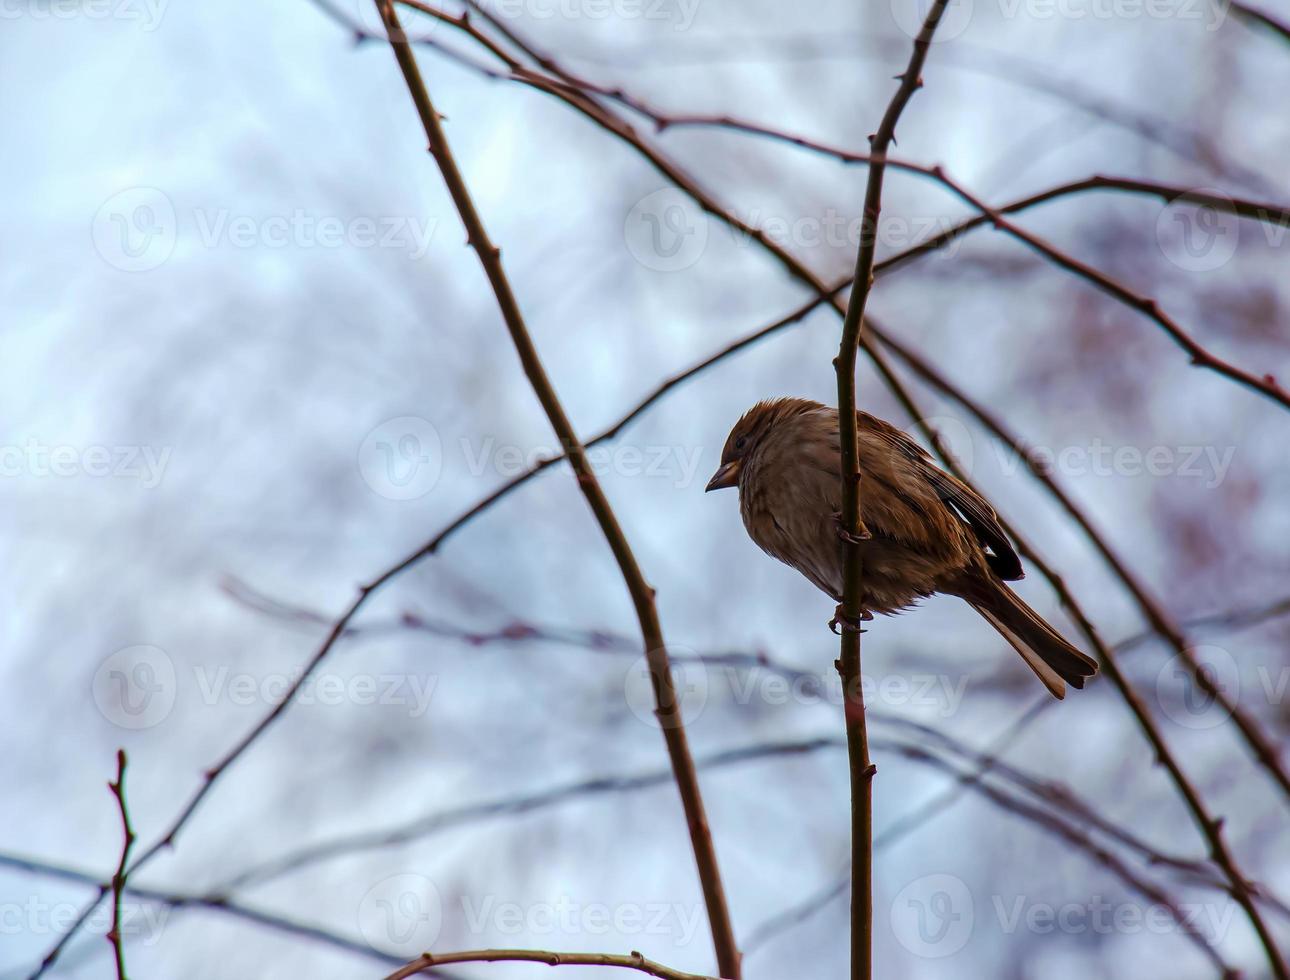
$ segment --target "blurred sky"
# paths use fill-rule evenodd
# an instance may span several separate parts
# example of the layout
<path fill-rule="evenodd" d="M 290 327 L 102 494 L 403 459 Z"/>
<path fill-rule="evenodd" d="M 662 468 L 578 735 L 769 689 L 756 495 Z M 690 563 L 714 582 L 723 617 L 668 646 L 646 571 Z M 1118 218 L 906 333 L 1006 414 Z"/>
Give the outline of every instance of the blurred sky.
<path fill-rule="evenodd" d="M 0 292 L 5 566 L 0 848 L 109 874 L 121 832 L 106 782 L 124 745 L 133 820 L 144 844 L 163 832 L 210 766 L 262 715 L 326 632 L 230 596 L 230 579 L 265 597 L 331 618 L 373 577 L 554 443 L 441 183 L 389 50 L 360 44 L 308 1 L 255 5 L 13 3 L 0 7 Z M 1193 366 L 1158 328 L 997 233 L 984 230 L 879 282 L 870 311 L 1055 460 L 1054 473 L 1172 613 L 1183 619 L 1260 606 L 1285 596 L 1289 523 L 1285 413 L 1271 402 Z M 220 783 L 170 852 L 140 875 L 139 884 L 201 892 L 298 846 L 593 777 L 652 772 L 667 765 L 634 655 L 537 640 L 485 644 L 390 628 L 342 642 L 313 690 Z M 898 132 L 900 156 L 945 167 L 994 204 L 1098 172 L 1285 202 L 1288 126 L 1275 101 L 1290 82 L 1290 46 L 1206 3 L 1125 3 L 956 0 Z M 548 96 L 473 72 L 423 49 L 421 68 L 557 389 L 580 432 L 599 432 L 667 376 L 796 307 L 807 295 L 771 258 L 679 197 L 631 150 Z M 236 896 L 393 954 L 489 946 L 630 951 L 699 973 L 714 967 L 677 793 L 666 784 L 458 826 L 426 838 L 310 864 Z M 598 457 L 605 487 L 657 595 L 666 635 L 678 652 L 761 651 L 834 685 L 828 600 L 746 540 L 733 495 L 701 493 L 731 423 L 757 398 L 791 393 L 831 401 L 838 318 L 820 311 L 670 394 Z M 574 68 L 676 113 L 731 113 L 860 150 L 890 97 L 920 11 L 906 0 L 791 5 L 710 0 L 518 0 L 489 8 Z M 1068 844 L 970 794 L 877 859 L 877 958 L 889 977 L 1213 977 L 1177 926 L 1131 925 L 1151 904 Z M 1285 230 L 1123 195 L 1082 194 L 1025 214 L 1023 224 L 1159 301 L 1197 340 L 1243 367 L 1289 377 Z M 636 635 L 628 594 L 568 472 L 557 467 L 510 496 L 372 600 L 360 623 L 390 624 L 406 613 L 477 632 L 518 623 Z M 835 880 L 849 853 L 844 755 L 834 750 L 704 770 L 703 787 L 739 936 Z M 864 645 L 873 711 L 928 724 L 984 749 L 1042 693 L 1014 655 L 964 605 L 939 597 L 915 613 L 873 624 Z M 850 270 L 864 171 L 756 138 L 708 130 L 653 131 L 640 127 L 728 206 L 831 280 Z M 1109 684 L 1101 681 L 1046 713 L 1009 747 L 1008 759 L 1071 788 L 1167 852 L 1202 859 L 1204 845 Z M 1166 648 L 1146 644 L 1124 662 L 1253 877 L 1290 894 L 1286 805 L 1224 722 L 1189 701 Z M 126 950 L 137 977 L 379 976 L 380 962 L 199 910 L 162 912 Z M 1040 545 L 1111 641 L 1142 630 L 1142 616 L 1052 500 L 958 408 L 919 388 L 925 409 L 999 506 Z M 682 678 L 697 756 L 775 739 L 841 734 L 840 708 L 827 697 L 779 694 L 772 675 L 687 667 Z M 1286 626 L 1278 620 L 1246 629 L 1197 629 L 1201 656 L 1281 744 L 1288 733 Z M 26 975 L 91 889 L 0 867 L 0 977 Z M 835 901 L 747 958 L 748 978 L 839 976 L 847 960 L 845 901 Z M 880 259 L 969 214 L 934 184 L 893 171 L 886 185 Z M 881 749 L 874 804 L 879 831 L 946 788 L 944 775 Z M 1211 920 L 1224 957 L 1262 977 L 1254 935 L 1232 901 L 1146 869 Z M 100 916 L 55 973 L 95 978 L 111 971 Z M 864 363 L 859 402 L 903 427 L 911 422 Z M 1050 590 L 1033 571 L 1019 591 L 1074 637 Z M 542 967 L 465 966 L 460 977 L 527 977 Z M 440 41 L 481 57 L 447 27 L 408 18 Z M 1123 912 L 1118 926 L 1098 928 L 1101 904 Z M 132 683 L 160 693 L 141 714 Z M 1044 929 L 1044 910 L 1066 909 L 1066 925 Z M 1268 913 L 1287 949 L 1290 920 Z"/>

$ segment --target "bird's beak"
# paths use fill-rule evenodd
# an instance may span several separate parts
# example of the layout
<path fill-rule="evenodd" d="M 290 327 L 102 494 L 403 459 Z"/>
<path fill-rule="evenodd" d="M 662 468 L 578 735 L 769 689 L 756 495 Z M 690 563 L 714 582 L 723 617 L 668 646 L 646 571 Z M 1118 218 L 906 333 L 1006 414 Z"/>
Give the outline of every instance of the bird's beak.
<path fill-rule="evenodd" d="M 737 486 L 742 461 L 734 460 L 720 466 L 705 487 L 705 493 L 719 489 Z"/>

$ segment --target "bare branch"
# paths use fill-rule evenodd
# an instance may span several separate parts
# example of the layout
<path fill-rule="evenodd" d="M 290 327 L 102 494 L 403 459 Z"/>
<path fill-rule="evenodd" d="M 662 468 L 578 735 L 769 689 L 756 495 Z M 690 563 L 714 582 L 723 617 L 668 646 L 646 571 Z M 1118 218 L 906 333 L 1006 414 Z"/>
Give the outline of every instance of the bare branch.
<path fill-rule="evenodd" d="M 117 980 L 127 980 L 121 927 L 122 919 L 122 899 L 126 884 L 129 855 L 136 839 L 130 820 L 126 799 L 124 781 L 127 759 L 124 749 L 117 749 L 117 773 L 116 780 L 107 784 L 118 805 L 123 831 L 123 842 L 117 868 L 112 877 L 113 910 L 110 929 L 106 936 L 113 949 Z"/>
<path fill-rule="evenodd" d="M 921 73 L 932 39 L 949 0 L 935 0 L 913 45 L 913 55 L 870 143 L 872 154 L 862 212 L 861 235 L 853 278 L 854 283 L 844 317 L 839 352 L 833 363 L 836 372 L 842 494 L 840 522 L 845 535 L 839 659 L 836 664 L 843 686 L 844 717 L 848 743 L 851 802 L 852 871 L 851 892 L 851 977 L 856 980 L 872 977 L 873 915 L 872 784 L 876 769 L 870 758 L 865 717 L 861 655 L 861 620 L 864 615 L 862 551 L 857 541 L 869 537 L 861 515 L 861 471 L 859 453 L 855 372 L 867 299 L 872 285 L 886 155 L 894 139 L 897 122 L 912 96 L 923 85 Z"/>
<path fill-rule="evenodd" d="M 645 958 L 636 950 L 627 955 L 552 952 L 538 950 L 490 949 L 439 954 L 425 953 L 417 960 L 390 974 L 385 980 L 401 980 L 440 965 L 473 962 L 533 962 L 553 966 L 600 966 L 615 967 L 637 971 L 664 980 L 715 980 L 709 977 L 677 971 Z"/>
<path fill-rule="evenodd" d="M 577 483 L 595 517 L 616 560 L 635 607 L 643 638 L 659 718 L 687 819 L 721 976 L 738 980 L 740 975 L 739 956 L 712 840 L 672 678 L 668 656 L 654 601 L 654 590 L 648 585 L 573 427 L 542 365 L 503 267 L 499 250 L 491 241 L 460 172 L 400 24 L 392 0 L 375 0 L 433 155 L 495 295 L 501 313 L 525 373 L 576 473 Z"/>

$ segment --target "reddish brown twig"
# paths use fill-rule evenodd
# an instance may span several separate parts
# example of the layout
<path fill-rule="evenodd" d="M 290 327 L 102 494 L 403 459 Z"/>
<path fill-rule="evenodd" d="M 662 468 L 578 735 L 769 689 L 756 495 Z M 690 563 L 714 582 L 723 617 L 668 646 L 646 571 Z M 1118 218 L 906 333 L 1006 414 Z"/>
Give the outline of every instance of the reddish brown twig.
<path fill-rule="evenodd" d="M 116 780 L 107 784 L 117 803 L 122 825 L 123 841 L 117 868 L 112 877 L 112 912 L 111 925 L 106 937 L 113 949 L 116 971 L 118 980 L 126 980 L 122 927 L 122 902 L 127 880 L 127 868 L 130 852 L 137 838 L 131 826 L 125 792 L 124 779 L 127 762 L 125 749 L 117 749 L 117 773 Z"/>
<path fill-rule="evenodd" d="M 677 971 L 645 958 L 641 953 L 634 951 L 627 955 L 583 953 L 566 953 L 535 950 L 505 949 L 490 949 L 437 954 L 425 953 L 418 959 L 388 975 L 384 980 L 401 980 L 440 965 L 475 962 L 532 962 L 553 966 L 606 966 L 632 970 L 665 980 L 715 980 L 709 977 Z"/>
<path fill-rule="evenodd" d="M 872 787 L 875 768 L 869 755 L 862 680 L 860 620 L 864 614 L 862 552 L 856 541 L 868 535 L 861 515 L 861 476 L 858 439 L 855 368 L 867 298 L 872 287 L 886 154 L 893 140 L 898 119 L 915 92 L 922 86 L 921 72 L 933 37 L 949 0 L 935 0 L 915 41 L 909 63 L 870 143 L 874 161 L 870 164 L 862 213 L 861 236 L 853 278 L 854 284 L 845 313 L 838 355 L 835 360 L 840 436 L 841 522 L 846 534 L 840 651 L 837 667 L 843 686 L 844 719 L 848 743 L 851 801 L 852 871 L 851 894 L 851 977 L 855 980 L 873 977 L 872 838 Z"/>
<path fill-rule="evenodd" d="M 578 484 L 603 533 L 631 595 L 643 637 L 659 719 L 687 819 L 721 976 L 738 980 L 740 975 L 739 956 L 712 840 L 674 686 L 666 647 L 654 602 L 654 590 L 648 585 L 573 427 L 553 387 L 533 343 L 500 259 L 500 251 L 492 242 L 460 172 L 391 0 L 375 0 L 434 158 L 466 230 L 468 241 L 477 253 L 525 373 L 576 474 Z"/>

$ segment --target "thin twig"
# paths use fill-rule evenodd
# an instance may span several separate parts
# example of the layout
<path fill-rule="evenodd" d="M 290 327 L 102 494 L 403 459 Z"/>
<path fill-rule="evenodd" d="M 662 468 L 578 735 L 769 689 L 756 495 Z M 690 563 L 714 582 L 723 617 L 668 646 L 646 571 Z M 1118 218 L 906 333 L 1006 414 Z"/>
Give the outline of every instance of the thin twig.
<path fill-rule="evenodd" d="M 876 145 L 868 155 L 831 147 L 792 133 L 727 116 L 685 116 L 664 114 L 633 98 L 627 104 L 653 121 L 660 131 L 674 127 L 699 127 L 720 128 L 762 136 L 825 155 L 847 163 L 869 164 L 871 174 L 888 166 L 935 180 L 981 213 L 969 226 L 974 227 L 987 222 L 1024 242 L 1062 268 L 1086 280 L 1119 301 L 1150 317 L 1190 356 L 1192 365 L 1212 370 L 1290 408 L 1290 395 L 1270 374 L 1260 376 L 1231 364 L 1206 350 L 1160 309 L 1158 304 L 1001 217 L 1010 210 L 1022 210 L 1016 204 L 993 210 L 938 166 L 928 166 L 889 157 L 883 152 L 880 160 Z M 1132 191 L 1172 202 L 1182 200 L 1284 227 L 1290 223 L 1290 209 L 1275 204 L 1233 199 L 1209 192 L 1141 181 L 1094 176 L 1067 187 Z M 1052 189 L 1021 202 L 1025 206 L 1055 197 Z M 620 99 L 630 99 L 619 88 L 612 93 Z M 862 234 L 877 232 L 862 226 Z M 925 245 L 937 247 L 935 238 Z"/>
<path fill-rule="evenodd" d="M 714 978 L 674 970 L 646 958 L 636 950 L 627 955 L 554 952 L 538 950 L 504 949 L 489 949 L 438 954 L 425 953 L 418 959 L 388 975 L 384 980 L 401 980 L 440 965 L 476 962 L 525 962 L 542 963 L 549 966 L 605 966 L 632 970 L 665 980 L 714 980 Z"/>
<path fill-rule="evenodd" d="M 122 825 L 123 841 L 117 868 L 111 879 L 112 883 L 113 906 L 111 924 L 107 938 L 113 949 L 117 980 L 127 980 L 124 955 L 122 928 L 122 902 L 127 880 L 127 867 L 130 853 L 136 840 L 136 836 L 131 825 L 125 792 L 124 777 L 127 764 L 127 757 L 124 749 L 117 749 L 117 774 L 115 782 L 109 782 L 108 786 L 117 803 Z"/>
<path fill-rule="evenodd" d="M 542 365 L 503 267 L 499 250 L 491 241 L 459 170 L 391 0 L 375 0 L 390 39 L 390 44 L 420 118 L 428 143 L 467 233 L 468 240 L 477 253 L 525 373 L 576 474 L 578 484 L 616 560 L 634 604 L 643 637 L 659 719 L 685 811 L 721 976 L 737 980 L 740 975 L 739 957 L 713 842 L 683 724 L 652 588 L 648 585 L 573 427 Z"/>
<path fill-rule="evenodd" d="M 840 651 L 837 666 L 843 688 L 844 718 L 848 744 L 851 803 L 852 880 L 851 885 L 851 980 L 872 978 L 873 917 L 872 786 L 876 769 L 870 758 L 865 715 L 861 655 L 861 617 L 867 613 L 863 591 L 863 563 L 860 539 L 870 537 L 862 519 L 861 482 L 856 404 L 856 363 L 867 298 L 872 287 L 886 154 L 894 139 L 896 126 L 904 108 L 922 84 L 921 72 L 936 29 L 949 0 L 935 0 L 915 41 L 910 61 L 874 135 L 869 138 L 872 154 L 862 212 L 861 238 L 856 261 L 853 287 L 844 317 L 839 352 L 835 360 L 840 439 L 841 523 L 845 536 Z"/>
<path fill-rule="evenodd" d="M 394 826 L 339 836 L 288 852 L 248 868 L 213 889 L 208 898 L 217 899 L 244 888 L 256 887 L 323 861 L 352 856 L 366 851 L 398 847 L 482 820 L 537 813 L 549 808 L 602 795 L 637 792 L 670 782 L 670 769 L 661 769 L 634 774 L 599 777 L 570 782 L 534 792 L 474 803 L 430 813 Z M 971 779 L 961 780 L 955 790 L 966 791 L 990 773 L 1077 825 L 1091 828 L 1129 850 L 1154 867 L 1167 867 L 1185 874 L 1190 883 L 1231 892 L 1206 863 L 1170 854 L 1144 840 L 1131 829 L 1114 823 L 1064 785 L 1003 762 L 996 753 L 1007 745 L 997 743 L 978 751 L 957 739 L 898 715 L 870 710 L 868 720 L 918 736 L 922 743 L 975 765 Z M 695 768 L 705 771 L 769 759 L 795 758 L 847 746 L 845 740 L 833 736 L 750 744 L 697 759 Z M 875 852 L 908 834 L 912 828 L 902 819 L 874 837 Z M 1290 910 L 1275 896 L 1263 893 L 1259 898 L 1283 916 L 1290 916 Z M 943 813 L 939 798 L 931 802 Z M 1013 725 L 1008 734 L 1017 734 L 1019 726 Z"/>
<path fill-rule="evenodd" d="M 960 38 L 952 45 L 945 45 L 938 55 L 938 66 L 982 75 L 1045 95 L 1094 119 L 1114 126 L 1159 146 L 1217 176 L 1235 180 L 1266 193 L 1276 188 L 1276 183 L 1225 154 L 1223 144 L 1202 126 L 1190 126 L 1162 116 L 1149 114 L 1130 103 L 1120 103 L 1070 77 L 1056 76 L 1052 59 L 1026 59 L 995 46 L 976 46 Z M 838 58 L 852 63 L 856 57 L 887 60 L 903 56 L 904 37 L 876 33 L 870 30 L 845 33 L 834 31 L 814 35 L 788 34 L 713 37 L 708 44 L 690 37 L 684 46 L 655 44 L 619 45 L 601 56 L 586 50 L 569 55 L 582 63 L 615 70 L 653 68 L 690 64 L 708 67 L 723 61 L 757 60 L 762 63 L 780 55 L 797 61 L 799 55 L 814 58 Z"/>

